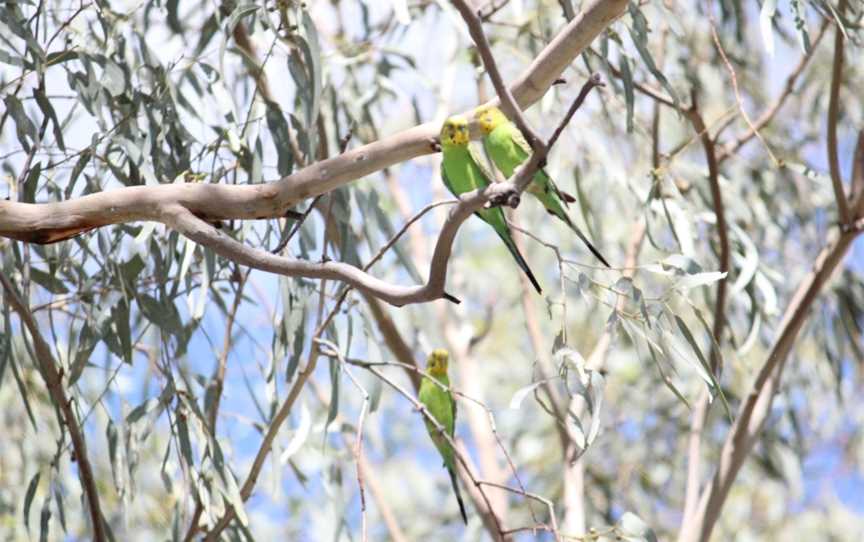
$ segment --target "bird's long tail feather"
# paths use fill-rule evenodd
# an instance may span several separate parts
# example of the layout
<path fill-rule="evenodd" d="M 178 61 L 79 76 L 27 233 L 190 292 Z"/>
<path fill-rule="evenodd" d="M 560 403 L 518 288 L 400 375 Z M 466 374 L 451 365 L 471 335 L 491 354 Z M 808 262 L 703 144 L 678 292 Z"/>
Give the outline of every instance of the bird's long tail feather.
<path fill-rule="evenodd" d="M 465 506 L 462 498 L 460 489 L 457 482 L 456 474 L 454 469 L 448 468 L 448 472 L 450 476 L 452 486 L 459 505 L 460 513 L 464 523 L 467 525 L 468 521 Z"/>
<path fill-rule="evenodd" d="M 502 239 L 519 266 L 526 275 L 538 294 L 542 294 L 542 288 L 528 265 L 527 262 L 521 254 L 512 238 L 499 232 L 500 239 Z"/>

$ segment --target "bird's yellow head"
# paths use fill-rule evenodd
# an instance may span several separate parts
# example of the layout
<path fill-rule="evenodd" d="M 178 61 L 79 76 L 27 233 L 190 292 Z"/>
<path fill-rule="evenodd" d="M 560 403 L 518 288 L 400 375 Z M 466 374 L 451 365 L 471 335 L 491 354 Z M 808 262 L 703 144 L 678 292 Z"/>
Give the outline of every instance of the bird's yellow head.
<path fill-rule="evenodd" d="M 474 116 L 478 123 L 483 134 L 487 135 L 500 125 L 508 121 L 508 119 L 500 109 L 495 106 L 488 105 L 486 106 L 481 106 L 475 110 Z"/>
<path fill-rule="evenodd" d="M 427 370 L 430 375 L 437 377 L 446 376 L 448 368 L 449 355 L 447 350 L 438 348 L 432 351 L 429 355 L 427 361 Z"/>
<path fill-rule="evenodd" d="M 468 145 L 470 138 L 470 133 L 467 119 L 463 116 L 459 115 L 455 115 L 448 118 L 442 126 L 440 134 L 440 140 L 442 145 L 447 146 L 457 146 Z"/>

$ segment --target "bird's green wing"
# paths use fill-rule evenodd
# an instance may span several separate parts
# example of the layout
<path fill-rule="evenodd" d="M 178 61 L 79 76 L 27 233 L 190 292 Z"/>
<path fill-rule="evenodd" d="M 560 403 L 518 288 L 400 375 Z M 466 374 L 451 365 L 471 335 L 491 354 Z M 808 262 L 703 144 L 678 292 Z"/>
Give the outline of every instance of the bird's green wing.
<path fill-rule="evenodd" d="M 485 187 L 490 183 L 490 178 L 472 156 L 470 149 L 466 147 L 444 148 L 441 173 L 445 186 L 455 195 Z"/>
<path fill-rule="evenodd" d="M 520 148 L 528 155 L 532 154 L 533 150 L 528 142 L 525 138 L 521 131 L 513 122 L 508 122 L 508 131 L 512 139 L 516 145 Z"/>
<path fill-rule="evenodd" d="M 451 433 L 451 437 L 453 437 L 455 433 L 455 427 L 457 416 L 457 403 L 450 390 L 447 390 L 447 395 L 451 404 L 451 409 L 452 417 L 451 415 L 452 424 Z"/>
<path fill-rule="evenodd" d="M 443 427 L 446 432 L 452 436 L 455 430 L 452 407 L 452 400 L 447 390 L 442 389 L 440 385 L 428 378 L 424 378 L 421 382 L 419 393 L 419 400 L 424 405 L 431 416 Z M 452 465 L 452 447 L 429 419 L 424 419 L 430 436 L 441 454 L 447 466 Z"/>
<path fill-rule="evenodd" d="M 471 151 L 467 146 L 452 148 L 444 148 L 441 172 L 446 187 L 455 195 L 488 186 L 490 182 L 490 177 L 474 157 Z M 505 244 L 519 267 L 523 270 L 538 293 L 542 293 L 542 289 L 512 239 L 503 211 L 499 206 L 487 209 L 480 209 L 475 214 L 481 218 L 493 228 Z"/>
<path fill-rule="evenodd" d="M 444 184 L 447 189 L 453 194 L 458 196 L 458 192 L 455 189 L 453 185 L 446 172 L 446 170 L 442 164 L 441 171 L 441 176 Z"/>
<path fill-rule="evenodd" d="M 470 159 L 474 162 L 479 170 L 479 174 L 489 182 L 497 182 L 498 179 L 491 167 L 490 161 L 491 155 L 485 147 L 485 141 L 484 143 L 484 153 L 481 155 L 474 147 L 468 146 L 468 151 Z"/>

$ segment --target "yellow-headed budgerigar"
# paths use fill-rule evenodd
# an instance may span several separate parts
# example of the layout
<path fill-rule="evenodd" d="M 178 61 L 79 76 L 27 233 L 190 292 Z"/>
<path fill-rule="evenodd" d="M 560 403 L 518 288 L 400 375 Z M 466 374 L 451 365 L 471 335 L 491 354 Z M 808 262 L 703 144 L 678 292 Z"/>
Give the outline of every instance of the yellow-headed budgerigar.
<path fill-rule="evenodd" d="M 419 390 L 419 399 L 429 413 L 452 439 L 454 437 L 456 413 L 456 403 L 449 389 L 448 366 L 449 355 L 445 349 L 435 349 L 429 355 L 426 369 L 431 378 L 424 375 Z M 425 425 L 433 442 L 443 459 L 444 466 L 448 471 L 453 489 L 457 499 L 463 521 L 467 525 L 467 516 L 456 477 L 456 459 L 453 447 L 432 422 L 424 416 Z"/>
<path fill-rule="evenodd" d="M 456 196 L 463 193 L 486 187 L 494 180 L 475 157 L 469 145 L 470 136 L 468 122 L 464 116 L 456 115 L 447 119 L 441 128 L 440 137 L 443 157 L 442 168 L 442 176 L 445 186 Z M 515 244 L 501 208 L 480 209 L 476 214 L 494 229 L 504 243 L 519 266 L 526 275 L 538 293 L 542 293 L 541 287 Z"/>
<path fill-rule="evenodd" d="M 517 126 L 506 117 L 500 109 L 494 106 L 484 106 L 475 110 L 475 117 L 484 136 L 483 143 L 487 153 L 498 168 L 508 179 L 518 166 L 527 160 L 532 153 L 532 149 Z M 525 190 L 535 196 L 544 206 L 549 213 L 557 217 L 567 224 L 583 242 L 595 257 L 608 267 L 611 267 L 602 255 L 572 221 L 565 210 L 568 201 L 576 201 L 572 197 L 559 190 L 542 168 L 535 173 L 532 183 Z"/>

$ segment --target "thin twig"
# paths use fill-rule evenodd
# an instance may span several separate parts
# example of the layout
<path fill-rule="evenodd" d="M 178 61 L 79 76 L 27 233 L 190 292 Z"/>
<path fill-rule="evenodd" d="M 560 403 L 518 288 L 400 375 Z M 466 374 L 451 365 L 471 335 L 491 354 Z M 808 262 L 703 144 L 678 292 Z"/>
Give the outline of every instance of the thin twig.
<path fill-rule="evenodd" d="M 730 76 L 739 111 L 744 119 L 749 128 L 762 143 L 765 148 L 775 167 L 779 167 L 779 162 L 768 144 L 752 121 L 744 106 L 737 79 L 736 73 L 723 47 L 717 31 L 712 9 L 708 4 L 707 9 L 709 16 L 709 22 L 713 40 L 718 51 Z M 691 104 L 691 110 L 696 107 L 695 102 Z"/>
<path fill-rule="evenodd" d="M 751 140 L 761 130 L 771 122 L 782 107 L 788 98 L 792 94 L 798 79 L 808 65 L 825 34 L 829 24 L 826 20 L 813 40 L 809 51 L 804 53 L 796 66 L 787 77 L 782 91 L 770 106 L 752 123 L 752 127 L 736 137 L 733 141 L 722 146 L 717 153 L 717 159 L 720 164 L 734 154 L 745 144 Z"/>
<path fill-rule="evenodd" d="M 332 342 L 325 339 L 317 338 L 312 341 L 317 346 L 327 346 L 330 350 L 329 354 L 335 355 L 339 363 L 340 370 L 344 371 L 357 389 L 360 391 L 363 397 L 363 404 L 358 419 L 355 441 L 352 451 L 356 466 L 356 473 L 360 497 L 361 513 L 361 540 L 364 542 L 368 541 L 367 530 L 366 505 L 364 481 L 361 463 L 363 432 L 363 425 L 369 406 L 370 400 L 370 396 L 366 389 L 360 384 L 348 367 L 344 356 L 338 346 Z"/>
<path fill-rule="evenodd" d="M 552 135 L 546 144 L 547 149 L 551 149 L 554 146 L 564 129 L 569 123 L 576 111 L 580 108 L 590 91 L 597 87 L 604 87 L 605 85 L 599 73 L 593 73 L 583 85 L 577 97 L 572 103 L 565 116 L 559 123 Z"/>
<path fill-rule="evenodd" d="M 515 488 L 502 484 L 480 480 L 477 485 L 484 485 L 501 489 L 531 499 L 535 500 L 545 505 L 548 510 L 551 524 L 549 527 L 556 541 L 561 542 L 561 536 L 558 531 L 556 516 L 553 503 L 550 500 L 536 494 L 528 492 L 523 489 Z M 538 525 L 534 527 L 545 527 L 542 525 Z"/>
<path fill-rule="evenodd" d="M 488 512 L 495 523 L 498 535 L 503 533 L 503 528 L 490 502 L 488 497 L 481 487 L 478 480 L 473 473 L 467 460 L 453 438 L 447 432 L 434 416 L 410 393 L 375 368 L 374 364 L 368 364 L 363 367 L 399 393 L 408 400 L 417 411 L 419 411 L 426 421 L 450 444 L 454 451 L 456 457 L 473 484 L 478 490 L 487 508 Z M 436 384 L 437 380 L 431 379 Z"/>
<path fill-rule="evenodd" d="M 699 133 L 708 166 L 709 184 L 712 196 L 712 203 L 717 225 L 717 232 L 719 241 L 718 266 L 721 273 L 728 273 L 730 257 L 730 251 L 723 199 L 719 183 L 719 172 L 715 144 L 708 131 L 698 107 L 697 93 L 694 87 L 691 93 L 691 107 L 688 111 L 687 115 L 697 133 Z M 702 434 L 708 410 L 708 402 L 707 389 L 703 391 L 691 415 L 691 422 L 688 445 L 688 463 L 687 480 L 685 486 L 684 517 L 694 512 L 700 486 L 701 468 L 701 454 Z M 712 332 L 714 339 L 711 343 L 710 357 L 711 371 L 718 376 L 722 366 L 722 357 L 717 345 L 721 343 L 723 330 L 725 326 L 725 309 L 728 281 L 726 276 L 718 282 L 714 311 L 714 318 Z"/>
<path fill-rule="evenodd" d="M 243 291 L 251 270 L 247 270 L 240 278 L 232 305 L 227 315 L 222 350 L 218 360 L 217 366 L 211 379 L 212 393 L 212 404 L 207 414 L 211 435 L 215 439 L 217 433 L 216 429 L 220 404 L 222 396 L 229 353 L 233 344 L 232 332 L 236 315 L 243 297 Z M 195 506 L 184 541 L 189 542 L 200 529 L 199 522 L 203 509 L 203 503 L 197 494 Z"/>
<path fill-rule="evenodd" d="M 450 387 L 446 387 L 439 383 L 426 371 L 414 365 L 397 362 L 374 362 L 342 357 L 342 361 L 348 364 L 357 366 L 368 370 L 375 367 L 399 367 L 407 371 L 429 379 L 437 385 L 457 396 L 478 406 L 484 410 L 488 419 L 488 423 L 497 445 L 503 454 L 512 474 L 523 494 L 528 495 L 512 457 L 500 437 L 495 420 L 493 411 L 483 402 L 465 393 Z M 318 340 L 322 344 L 327 344 L 333 355 L 338 355 L 338 348 L 328 341 Z M 533 509 L 529 505 L 529 510 L 536 523 Z"/>
<path fill-rule="evenodd" d="M 391 538 L 395 542 L 407 542 L 407 538 L 399 526 L 395 516 L 387 501 L 387 496 L 374 474 L 372 466 L 361 449 L 358 459 L 363 475 L 363 480 L 369 487 L 379 512 L 387 527 Z M 337 413 L 334 424 L 343 428 L 340 432 L 345 448 L 351 448 L 352 444 L 347 435 L 347 424 L 342 424 L 343 417 Z M 309 383 L 322 405 L 326 406 L 330 403 L 314 379 Z"/>
<path fill-rule="evenodd" d="M 645 84 L 633 81 L 633 86 L 637 91 L 656 102 L 682 113 L 687 109 L 687 106 L 677 103 L 669 97 L 665 95 L 659 90 Z M 616 79 L 623 80 L 623 73 L 617 68 L 607 62 L 606 66 L 609 71 Z M 606 58 L 592 48 L 586 50 L 604 62 L 606 62 Z"/>

